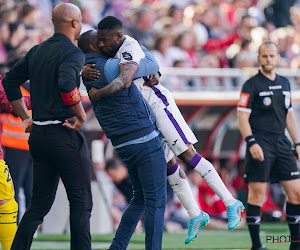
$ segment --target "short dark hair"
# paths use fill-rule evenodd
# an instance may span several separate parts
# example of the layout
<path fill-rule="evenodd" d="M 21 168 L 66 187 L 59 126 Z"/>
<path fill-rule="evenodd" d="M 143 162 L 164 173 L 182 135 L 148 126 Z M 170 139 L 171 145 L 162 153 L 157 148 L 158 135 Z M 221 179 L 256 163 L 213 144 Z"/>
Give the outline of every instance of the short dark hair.
<path fill-rule="evenodd" d="M 35 10 L 35 7 L 27 3 L 25 3 L 22 7 L 21 9 L 20 16 L 22 18 L 26 17 L 28 14 Z"/>
<path fill-rule="evenodd" d="M 85 53 L 89 53 L 90 51 L 90 46 L 91 44 L 95 44 L 97 41 L 97 36 L 93 35 L 94 30 L 90 30 L 85 32 L 81 35 L 80 36 L 78 40 L 78 47 Z"/>
<path fill-rule="evenodd" d="M 258 54 L 260 54 L 261 47 L 265 45 L 269 46 L 270 45 L 274 45 L 276 48 L 278 55 L 279 53 L 279 49 L 278 45 L 274 42 L 270 40 L 266 40 L 268 41 L 264 41 L 259 47 L 258 50 Z"/>
<path fill-rule="evenodd" d="M 105 16 L 98 24 L 98 29 L 101 30 L 108 30 L 121 29 L 123 28 L 123 24 L 121 20 L 116 17 L 112 16 Z"/>

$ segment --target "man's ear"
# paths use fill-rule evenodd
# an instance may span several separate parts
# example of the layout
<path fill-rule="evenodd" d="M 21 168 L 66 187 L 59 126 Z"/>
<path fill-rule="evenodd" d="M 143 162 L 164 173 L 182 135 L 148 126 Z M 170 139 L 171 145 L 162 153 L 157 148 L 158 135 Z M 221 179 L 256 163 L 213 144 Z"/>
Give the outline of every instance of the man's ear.
<path fill-rule="evenodd" d="M 120 40 L 123 38 L 123 34 L 121 30 L 120 32 L 117 33 L 117 37 L 119 41 Z"/>
<path fill-rule="evenodd" d="M 89 50 L 92 52 L 98 52 L 98 50 L 95 44 L 90 44 L 89 46 Z"/>
<path fill-rule="evenodd" d="M 72 27 L 76 28 L 78 23 L 78 20 L 74 19 L 73 19 L 71 23 L 72 25 Z"/>

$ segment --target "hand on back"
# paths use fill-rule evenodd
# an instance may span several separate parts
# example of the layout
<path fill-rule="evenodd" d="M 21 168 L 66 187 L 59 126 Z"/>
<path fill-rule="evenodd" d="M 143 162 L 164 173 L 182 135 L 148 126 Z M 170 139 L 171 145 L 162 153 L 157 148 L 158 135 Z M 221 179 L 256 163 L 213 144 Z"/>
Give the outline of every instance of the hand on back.
<path fill-rule="evenodd" d="M 86 64 L 83 68 L 82 73 L 81 71 L 81 75 L 85 78 L 90 79 L 88 80 L 93 80 L 95 81 L 99 79 L 100 75 L 100 71 L 99 71 L 95 69 L 92 68 L 96 65 L 94 64 Z"/>

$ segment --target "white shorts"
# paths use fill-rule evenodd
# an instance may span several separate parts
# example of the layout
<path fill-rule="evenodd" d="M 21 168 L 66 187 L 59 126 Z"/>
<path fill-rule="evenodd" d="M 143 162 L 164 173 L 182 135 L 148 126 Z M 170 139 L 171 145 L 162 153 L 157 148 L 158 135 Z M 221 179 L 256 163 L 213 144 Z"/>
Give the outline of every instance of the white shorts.
<path fill-rule="evenodd" d="M 187 124 L 182 115 L 176 104 L 174 99 L 170 92 L 164 87 L 160 84 L 156 85 L 152 87 L 143 86 L 144 80 L 142 79 L 138 79 L 134 81 L 135 84 L 151 107 L 156 118 L 156 124 L 168 146 L 173 152 L 177 156 L 185 152 L 188 148 L 186 144 L 190 143 L 193 144 L 197 143 L 197 140 L 194 134 L 190 128 Z M 168 162 L 172 157 L 170 158 L 171 154 L 168 149 L 164 145 L 166 161 Z"/>

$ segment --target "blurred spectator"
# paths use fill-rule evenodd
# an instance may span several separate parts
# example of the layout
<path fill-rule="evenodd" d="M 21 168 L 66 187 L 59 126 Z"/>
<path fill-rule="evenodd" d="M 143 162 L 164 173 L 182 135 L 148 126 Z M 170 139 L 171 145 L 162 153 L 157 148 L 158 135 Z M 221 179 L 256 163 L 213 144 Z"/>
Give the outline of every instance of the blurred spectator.
<path fill-rule="evenodd" d="M 250 43 L 246 50 L 250 51 L 256 51 L 259 44 L 271 35 L 272 40 L 279 43 L 281 54 L 290 63 L 292 59 L 300 54 L 300 13 L 299 4 L 294 0 L 281 1 L 233 0 L 229 1 L 211 0 L 184 1 L 176 0 L 153 1 L 149 0 L 138 1 L 128 0 L 123 1 L 119 0 L 110 1 L 104 0 L 71 0 L 81 7 L 83 19 L 83 31 L 93 29 L 104 15 L 115 15 L 123 19 L 126 32 L 150 49 L 153 48 L 156 38 L 166 36 L 175 42 L 170 50 L 171 56 L 166 57 L 170 59 L 169 66 L 173 65 L 175 61 L 186 60 L 187 67 L 197 67 L 199 55 L 214 54 L 218 57 L 221 67 L 234 67 L 230 60 L 238 54 L 244 41 L 249 39 Z M 0 23 L 12 24 L 11 28 L 12 32 L 8 43 L 3 41 L 2 34 L 0 36 L 0 62 L 7 61 L 7 50 L 15 49 L 14 54 L 22 54 L 32 46 L 48 38 L 54 32 L 49 22 L 51 18 L 51 10 L 53 6 L 62 1 L 36 0 L 19 1 L 9 0 L 0 0 Z M 21 20 L 26 30 L 26 35 L 22 34 L 22 29 L 16 20 Z M 276 30 L 277 27 L 284 27 L 285 32 L 281 29 Z M 263 13 L 265 9 L 266 19 L 265 21 Z M 287 25 L 293 25 L 293 28 L 287 28 Z M 276 15 L 269 15 L 273 10 Z M 32 33 L 28 33 L 28 29 L 32 29 Z M 157 46 L 155 50 L 162 52 Z M 4 35 L 7 41 L 7 31 Z M 226 50 L 230 45 L 230 51 Z M 287 63 L 283 60 L 283 66 Z M 162 67 L 168 64 L 162 63 Z M 5 43 L 6 48 L 2 50 Z M 249 60 L 246 64 L 251 64 Z"/>
<path fill-rule="evenodd" d="M 132 188 L 127 169 L 121 161 L 113 158 L 113 159 L 108 160 L 106 163 L 105 170 L 108 175 L 121 193 L 123 194 L 126 199 L 127 203 L 129 203 L 129 202 L 133 196 L 133 193 Z"/>
<path fill-rule="evenodd" d="M 299 74 L 300 72 L 300 57 L 296 57 L 292 60 L 291 64 L 291 68 L 297 70 L 298 70 Z M 296 83 L 300 88 L 300 76 L 296 76 L 298 77 L 295 77 Z"/>
<path fill-rule="evenodd" d="M 153 46 L 154 39 L 152 30 L 152 26 L 156 18 L 155 12 L 153 11 L 151 7 L 147 5 L 143 5 L 134 13 L 132 18 L 127 26 L 126 28 L 125 26 L 126 31 L 125 33 L 135 38 L 140 44 L 150 48 Z"/>
<path fill-rule="evenodd" d="M 161 68 L 162 67 L 170 67 L 171 65 L 166 56 L 168 50 L 172 44 L 172 41 L 169 35 L 167 34 L 163 34 L 161 35 L 157 35 L 155 38 L 153 47 L 152 51 L 151 51 L 157 60 Z"/>
<path fill-rule="evenodd" d="M 16 7 L 14 6 L 15 7 L 5 8 L 1 9 L 0 12 L 0 20 L 2 20 L 4 22 L 9 24 L 14 23 L 17 21 L 18 17 L 18 15 Z"/>
<path fill-rule="evenodd" d="M 35 26 L 37 22 L 36 15 L 36 11 L 35 7 L 27 3 L 26 3 L 21 7 L 20 16 L 20 22 L 22 22 L 25 26 L 26 29 L 33 29 Z"/>
<path fill-rule="evenodd" d="M 270 33 L 270 39 L 276 43 L 278 44 L 279 51 L 281 58 L 284 58 L 290 62 L 294 56 L 292 51 L 292 47 L 294 39 L 294 29 L 289 27 L 283 27 L 275 30 Z"/>
<path fill-rule="evenodd" d="M 211 38 L 217 38 L 221 37 L 226 34 L 225 30 L 223 28 L 225 24 L 223 23 L 222 25 L 222 16 L 221 18 L 222 12 L 216 7 L 210 7 L 212 8 L 207 8 L 202 15 L 202 22 L 206 28 L 208 33 L 208 37 Z"/>
<path fill-rule="evenodd" d="M 8 57 L 7 52 L 6 45 L 8 42 L 9 36 L 10 38 L 10 33 L 8 24 L 3 22 L 0 19 L 0 63 L 3 64 L 7 62 Z"/>
<path fill-rule="evenodd" d="M 218 90 L 220 89 L 226 84 L 224 79 L 220 77 L 212 76 L 208 76 L 206 77 L 199 77 L 197 83 L 197 84 L 201 90 L 208 90 L 206 89 Z M 220 61 L 217 55 L 213 54 L 207 54 L 201 57 L 200 56 L 200 60 L 198 64 L 198 68 L 220 68 L 221 66 Z"/>
<path fill-rule="evenodd" d="M 168 89 L 172 91 L 184 91 L 189 89 L 193 87 L 195 87 L 195 82 L 193 81 L 193 77 L 187 76 L 176 75 L 172 75 L 161 79 L 161 84 L 163 85 Z M 176 60 L 172 66 L 171 64 L 172 67 L 177 68 L 187 68 L 188 66 L 186 60 Z"/>
<path fill-rule="evenodd" d="M 92 18 L 90 10 L 86 8 L 82 8 L 84 9 L 81 9 L 82 19 L 82 25 L 81 34 L 82 34 L 87 31 L 91 30 L 95 30 L 96 28 L 91 25 L 92 23 Z"/>
<path fill-rule="evenodd" d="M 252 36 L 251 35 L 252 29 L 258 26 L 258 24 L 257 20 L 249 15 L 244 15 L 241 19 L 240 23 L 238 27 L 239 36 L 243 39 L 252 40 Z"/>
<path fill-rule="evenodd" d="M 196 52 L 194 48 L 195 48 L 195 36 L 193 32 L 191 31 L 186 31 L 180 34 L 175 38 L 173 46 L 168 49 L 166 53 L 167 60 L 172 64 L 173 66 L 176 61 L 180 61 L 182 60 L 186 61 L 187 65 L 187 67 L 192 67 L 190 68 L 196 67 L 196 66 L 198 62 L 198 57 Z"/>
<path fill-rule="evenodd" d="M 118 158 L 113 158 L 106 161 L 105 171 L 112 181 L 117 188 L 114 193 L 113 202 L 111 210 L 111 214 L 114 222 L 114 229 L 116 230 L 118 227 L 122 217 L 122 215 L 128 204 L 133 196 L 132 187 L 129 177 L 127 169 L 124 165 Z M 142 227 L 142 222 L 140 221 L 137 226 L 135 230 L 136 232 L 140 232 Z"/>
<path fill-rule="evenodd" d="M 235 57 L 233 60 L 233 67 L 236 68 L 242 68 L 240 69 L 247 68 L 252 68 L 257 66 L 257 55 L 250 51 L 246 50 L 241 50 Z"/>
<path fill-rule="evenodd" d="M 168 16 L 172 18 L 174 24 L 177 25 L 181 25 L 183 22 L 183 8 L 176 5 L 171 5 L 169 8 L 168 12 Z"/>
<path fill-rule="evenodd" d="M 264 9 L 265 17 L 267 22 L 272 24 L 276 27 L 285 27 L 289 25 L 291 25 L 290 14 L 290 8 L 294 5 L 296 1 L 294 0 L 284 0 L 286 1 L 278 0 L 274 0 L 269 2 L 271 3 Z"/>
<path fill-rule="evenodd" d="M 203 23 L 203 21 L 202 21 L 204 17 L 203 15 L 204 11 L 205 13 L 206 7 L 203 3 L 202 5 L 192 6 L 191 7 L 189 11 L 191 16 L 191 20 L 190 20 L 192 28 L 193 31 L 196 36 L 197 40 L 196 48 L 200 50 L 207 41 L 208 39 L 208 31 L 206 27 Z"/>
<path fill-rule="evenodd" d="M 9 24 L 10 36 L 9 43 L 8 41 L 7 47 L 7 51 L 10 52 L 12 50 L 18 50 L 22 44 L 25 40 L 26 36 L 26 32 L 25 25 L 19 21 L 14 23 Z M 22 51 L 22 52 L 26 52 L 27 51 Z M 19 51 L 20 52 L 21 54 L 21 51 Z"/>

